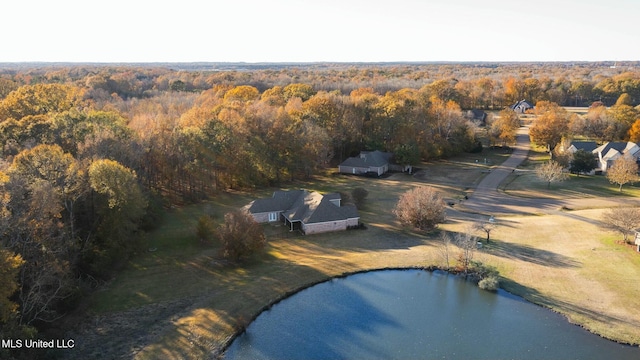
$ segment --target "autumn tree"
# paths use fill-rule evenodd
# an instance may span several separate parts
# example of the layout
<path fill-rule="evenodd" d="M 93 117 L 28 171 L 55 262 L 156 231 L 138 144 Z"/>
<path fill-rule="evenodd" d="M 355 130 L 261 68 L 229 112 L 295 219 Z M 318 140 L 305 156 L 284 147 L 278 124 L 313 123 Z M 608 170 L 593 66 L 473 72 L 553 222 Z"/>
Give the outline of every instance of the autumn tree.
<path fill-rule="evenodd" d="M 14 294 L 19 288 L 18 280 L 19 270 L 24 261 L 20 255 L 4 249 L 0 247 L 0 329 L 2 328 L 5 323 L 13 321 L 17 315 L 18 306 L 12 299 Z M 0 330 L 0 336 L 3 335 L 3 331 Z"/>
<path fill-rule="evenodd" d="M 316 92 L 313 87 L 307 84 L 301 83 L 296 83 L 287 85 L 283 89 L 283 93 L 285 100 L 288 100 L 295 97 L 300 98 L 303 102 L 306 101 L 316 94 Z"/>
<path fill-rule="evenodd" d="M 636 109 L 629 105 L 617 104 L 608 109 L 608 113 L 611 117 L 611 121 L 607 130 L 607 138 L 610 140 L 620 140 L 625 139 L 630 129 L 635 121 L 640 115 L 640 114 Z"/>
<path fill-rule="evenodd" d="M 17 120 L 29 115 L 42 115 L 69 110 L 78 103 L 80 97 L 80 93 L 79 89 L 67 85 L 55 84 L 36 84 L 23 86 L 8 94 L 0 103 L 0 122 L 10 118 Z"/>
<path fill-rule="evenodd" d="M 115 161 L 106 159 L 100 159 L 91 163 L 88 170 L 88 181 L 96 196 L 95 210 L 99 225 L 97 229 L 98 245 L 104 252 L 96 253 L 98 257 L 97 261 L 104 261 L 109 262 L 114 260 L 119 256 L 126 257 L 131 250 L 137 247 L 135 234 L 138 232 L 140 221 L 144 215 L 147 204 L 147 200 L 140 188 L 135 172 L 129 169 Z"/>
<path fill-rule="evenodd" d="M 429 231 L 437 227 L 437 225 L 444 222 L 446 217 L 445 212 L 445 205 L 443 200 L 439 193 L 434 188 L 427 186 L 420 186 L 407 191 L 401 195 L 393 212 L 398 218 L 402 224 L 414 227 L 420 230 Z"/>
<path fill-rule="evenodd" d="M 561 140 L 568 132 L 569 118 L 568 112 L 556 104 L 542 101 L 536 105 L 536 110 L 537 116 L 530 130 L 530 135 L 534 143 L 539 146 L 545 146 L 548 151 L 552 151 Z"/>
<path fill-rule="evenodd" d="M 628 105 L 628 106 L 632 105 L 632 100 L 631 96 L 627 93 L 622 93 L 618 98 L 616 101 L 615 105 Z"/>
<path fill-rule="evenodd" d="M 262 226 L 256 222 L 251 214 L 245 211 L 236 210 L 225 214 L 223 223 L 218 227 L 217 236 L 222 245 L 221 252 L 221 256 L 234 262 L 246 259 L 252 255 L 265 249 L 267 243 Z"/>
<path fill-rule="evenodd" d="M 581 117 L 582 116 L 575 117 L 571 123 L 571 129 L 572 133 L 585 136 L 589 138 L 600 140 L 604 140 L 609 136 L 608 131 L 611 127 L 613 121 L 606 107 L 604 106 L 590 107 L 585 116 Z"/>
<path fill-rule="evenodd" d="M 625 243 L 629 243 L 629 235 L 633 233 L 636 229 L 640 228 L 640 208 L 627 208 L 619 207 L 610 209 L 603 213 L 602 218 L 602 228 L 609 230 L 619 232 L 622 236 Z"/>
<path fill-rule="evenodd" d="M 546 182 L 547 182 L 547 189 L 549 189 L 551 184 L 557 182 L 561 182 L 568 179 L 569 175 L 565 172 L 563 166 L 553 160 L 551 160 L 540 165 L 536 169 L 536 174 L 538 178 Z"/>
<path fill-rule="evenodd" d="M 634 121 L 634 122 L 628 132 L 628 137 L 630 142 L 640 143 L 640 118 L 639 118 Z"/>
<path fill-rule="evenodd" d="M 620 157 L 613 162 L 612 166 L 608 168 L 606 174 L 606 178 L 612 183 L 619 184 L 619 191 L 622 191 L 622 187 L 624 184 L 637 182 L 639 178 L 638 173 L 639 168 L 636 161 L 633 157 L 629 155 L 625 155 Z"/>
<path fill-rule="evenodd" d="M 508 108 L 503 110 L 502 110 L 491 124 L 489 130 L 490 136 L 493 141 L 501 141 L 503 145 L 514 143 L 516 139 L 517 131 L 520 127 L 520 120 L 517 114 L 512 109 Z"/>
<path fill-rule="evenodd" d="M 224 98 L 224 102 L 231 102 L 236 101 L 244 103 L 258 99 L 260 95 L 258 89 L 252 86 L 242 85 L 243 86 L 238 86 L 231 89 L 225 93 Z"/>
<path fill-rule="evenodd" d="M 29 325 L 37 321 L 52 321 L 60 317 L 58 307 L 71 293 L 75 281 L 71 275 L 78 261 L 80 245 L 75 237 L 74 216 L 75 212 L 70 205 L 77 197 L 80 187 L 75 186 L 81 181 L 78 176 L 74 160 L 69 154 L 65 154 L 59 146 L 40 145 L 16 155 L 9 170 L 10 180 L 6 185 L 8 206 L 11 210 L 8 226 L 4 234 L 4 245 L 21 256 L 26 261 L 20 269 L 21 286 L 17 297 L 20 305 L 20 323 Z"/>

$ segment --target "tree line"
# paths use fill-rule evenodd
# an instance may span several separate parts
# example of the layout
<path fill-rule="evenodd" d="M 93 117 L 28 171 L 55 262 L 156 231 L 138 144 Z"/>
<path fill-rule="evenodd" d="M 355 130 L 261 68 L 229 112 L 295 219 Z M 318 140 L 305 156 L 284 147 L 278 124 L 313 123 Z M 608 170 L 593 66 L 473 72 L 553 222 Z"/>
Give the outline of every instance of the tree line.
<path fill-rule="evenodd" d="M 40 83 L 71 84 L 89 89 L 94 98 L 108 98 L 114 94 L 123 99 L 156 96 L 165 91 L 198 92 L 210 89 L 220 84 L 236 86 L 241 85 L 252 85 L 262 92 L 275 86 L 285 86 L 295 82 L 308 84 L 318 91 L 339 91 L 345 95 L 359 88 L 371 88 L 376 92 L 382 94 L 407 88 L 417 89 L 436 82 L 441 90 L 441 97 L 454 100 L 463 108 L 500 109 L 524 98 L 534 104 L 539 101 L 551 101 L 563 106 L 588 106 L 595 101 L 601 101 L 610 107 L 623 94 L 628 94 L 634 106 L 640 104 L 640 77 L 638 73 L 638 62 L 619 63 L 615 68 L 604 62 L 574 62 L 570 63 L 405 63 L 371 64 L 330 63 L 281 65 L 283 64 L 165 64 L 165 66 L 136 64 L 125 66 L 103 65 L 81 65 L 4 64 L 0 70 L 0 99 L 15 87 Z"/>

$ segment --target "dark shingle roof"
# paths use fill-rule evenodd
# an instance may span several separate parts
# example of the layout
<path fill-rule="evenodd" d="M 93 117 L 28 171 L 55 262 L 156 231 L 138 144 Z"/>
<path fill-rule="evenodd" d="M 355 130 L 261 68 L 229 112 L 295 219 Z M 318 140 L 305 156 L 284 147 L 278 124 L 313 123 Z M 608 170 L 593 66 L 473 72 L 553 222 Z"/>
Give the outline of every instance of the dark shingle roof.
<path fill-rule="evenodd" d="M 257 199 L 250 203 L 248 210 L 252 213 L 260 213 L 276 211 L 284 211 L 290 208 L 293 204 L 305 191 L 303 190 L 294 190 L 290 191 L 274 191 L 272 198 Z"/>
<path fill-rule="evenodd" d="M 594 150 L 598 147 L 597 143 L 592 141 L 575 141 L 577 142 L 572 142 L 571 145 L 575 147 L 578 150 L 583 150 L 588 152 L 592 152 Z"/>
<path fill-rule="evenodd" d="M 376 150 L 371 152 L 361 152 L 360 156 L 354 157 L 350 157 L 340 164 L 341 166 L 360 167 L 381 167 L 389 163 L 391 158 L 392 154 Z"/>
<path fill-rule="evenodd" d="M 521 100 L 514 104 L 515 105 L 510 106 L 511 109 L 517 112 L 523 113 L 527 110 L 532 109 L 535 107 L 529 103 L 525 100 Z"/>
<path fill-rule="evenodd" d="M 340 194 L 334 193 L 323 195 L 317 192 L 309 192 L 305 190 L 296 190 L 292 191 L 276 191 L 271 198 L 262 199 L 258 199 L 249 204 L 248 210 L 252 213 L 259 213 L 275 211 L 282 211 L 284 216 L 291 222 L 299 221 L 307 224 L 314 223 L 327 222 L 359 217 L 356 207 L 351 205 L 340 206 L 331 201 L 341 199 Z"/>
<path fill-rule="evenodd" d="M 602 154 L 600 155 L 604 157 L 608 155 L 609 157 L 616 153 L 616 152 L 622 154 L 627 146 L 627 142 L 608 142 L 598 147 L 591 152 Z M 613 150 L 614 151 L 610 154 L 611 150 Z"/>

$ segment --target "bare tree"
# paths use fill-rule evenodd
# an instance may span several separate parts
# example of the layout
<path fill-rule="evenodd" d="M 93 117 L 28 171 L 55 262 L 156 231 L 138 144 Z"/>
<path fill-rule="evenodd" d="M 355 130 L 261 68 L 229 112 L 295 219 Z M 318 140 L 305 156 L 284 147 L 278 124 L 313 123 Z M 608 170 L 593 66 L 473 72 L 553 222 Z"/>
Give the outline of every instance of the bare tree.
<path fill-rule="evenodd" d="M 441 243 L 438 249 L 443 261 L 445 264 L 445 270 L 450 270 L 450 257 L 452 242 L 451 236 L 446 232 L 442 231 L 440 239 Z"/>
<path fill-rule="evenodd" d="M 412 226 L 422 230 L 432 230 L 440 223 L 445 222 L 445 207 L 443 199 L 440 195 L 434 188 L 427 186 L 422 186 L 410 190 L 402 194 L 394 210 L 395 214 L 403 224 Z"/>
<path fill-rule="evenodd" d="M 469 233 L 458 233 L 455 237 L 455 244 L 459 247 L 460 251 L 458 255 L 458 266 L 459 270 L 465 273 L 468 272 L 476 250 L 477 248 L 477 238 Z"/>
<path fill-rule="evenodd" d="M 486 242 L 489 243 L 490 241 L 490 235 L 492 231 L 496 228 L 496 224 L 492 217 L 488 220 L 483 220 L 475 222 L 472 226 L 474 230 L 484 232 L 486 235 Z"/>
<path fill-rule="evenodd" d="M 608 169 L 606 175 L 607 179 L 611 182 L 619 185 L 619 191 L 622 191 L 622 185 L 629 183 L 633 183 L 639 180 L 638 173 L 638 165 L 635 159 L 628 155 L 624 155 L 626 156 L 621 157 L 614 161 L 613 165 Z"/>
<path fill-rule="evenodd" d="M 569 175 L 565 172 L 562 166 L 555 161 L 551 160 L 547 162 L 540 165 L 536 168 L 536 174 L 538 178 L 547 182 L 547 188 L 550 188 L 550 184 L 553 182 L 559 182 L 563 181 L 567 179 Z"/>
<path fill-rule="evenodd" d="M 620 232 L 623 237 L 624 243 L 628 242 L 629 236 L 627 236 L 640 227 L 640 208 L 613 208 L 603 213 L 602 218 L 603 223 L 602 227 L 608 230 Z"/>

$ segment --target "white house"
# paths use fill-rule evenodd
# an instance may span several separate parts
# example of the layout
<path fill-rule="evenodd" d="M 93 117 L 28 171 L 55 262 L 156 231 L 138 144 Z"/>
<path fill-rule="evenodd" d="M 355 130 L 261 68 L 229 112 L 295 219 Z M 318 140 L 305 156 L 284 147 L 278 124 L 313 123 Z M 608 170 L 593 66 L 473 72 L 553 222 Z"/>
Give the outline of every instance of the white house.
<path fill-rule="evenodd" d="M 613 163 L 614 161 L 623 156 L 629 155 L 637 161 L 640 156 L 640 148 L 636 143 L 630 142 L 608 142 L 591 151 L 598 156 L 598 168 L 596 171 L 601 170 L 604 174 Z"/>

